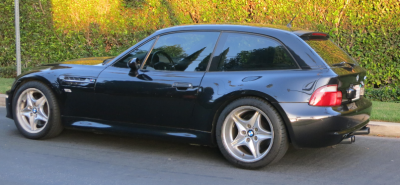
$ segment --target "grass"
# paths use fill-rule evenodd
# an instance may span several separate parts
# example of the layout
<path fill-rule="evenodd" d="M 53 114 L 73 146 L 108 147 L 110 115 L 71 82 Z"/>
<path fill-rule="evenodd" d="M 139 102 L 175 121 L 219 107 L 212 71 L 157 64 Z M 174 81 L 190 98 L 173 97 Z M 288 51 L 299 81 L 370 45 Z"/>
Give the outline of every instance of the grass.
<path fill-rule="evenodd" d="M 5 92 L 11 89 L 12 83 L 13 83 L 15 79 L 11 78 L 0 78 L 0 94 L 5 94 Z"/>
<path fill-rule="evenodd" d="M 373 101 L 373 105 L 371 117 L 370 119 L 375 121 L 379 121 L 396 122 L 400 123 L 400 103 L 385 102 Z"/>
<path fill-rule="evenodd" d="M 376 121 L 398 122 L 400 123 L 400 103 L 384 102 L 372 101 L 373 105 L 372 114 L 370 119 Z M 0 94 L 4 94 L 6 91 L 10 89 L 12 84 L 15 80 L 11 78 L 0 78 Z"/>

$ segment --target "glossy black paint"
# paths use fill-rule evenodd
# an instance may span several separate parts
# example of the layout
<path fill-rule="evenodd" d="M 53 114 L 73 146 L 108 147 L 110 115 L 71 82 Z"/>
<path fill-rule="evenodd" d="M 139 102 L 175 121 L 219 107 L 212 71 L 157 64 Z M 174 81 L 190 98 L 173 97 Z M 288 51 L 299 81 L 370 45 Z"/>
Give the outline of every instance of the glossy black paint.
<path fill-rule="evenodd" d="M 134 134 L 150 135 L 164 138 L 175 139 L 186 142 L 210 145 L 214 145 L 214 133 L 216 121 L 219 114 L 226 105 L 240 97 L 253 96 L 262 98 L 270 102 L 280 114 L 285 123 L 291 142 L 297 147 L 322 147 L 339 143 L 345 136 L 362 127 L 368 123 L 371 109 L 371 103 L 363 97 L 355 102 L 357 109 L 349 110 L 347 105 L 353 102 L 344 96 L 342 105 L 338 107 L 314 107 L 308 105 L 309 99 L 316 88 L 328 84 L 338 84 L 340 90 L 345 91 L 352 84 L 360 84 L 366 74 L 365 70 L 357 66 L 352 71 L 345 71 L 341 68 L 329 68 L 324 62 L 299 36 L 307 32 L 297 31 L 293 32 L 270 28 L 243 25 L 193 25 L 168 28 L 158 31 L 113 59 L 105 58 L 94 58 L 84 59 L 86 64 L 94 65 L 81 65 L 76 61 L 67 62 L 42 66 L 18 77 L 8 94 L 7 105 L 7 117 L 11 118 L 11 101 L 16 90 L 20 85 L 28 80 L 36 80 L 41 81 L 53 89 L 58 98 L 65 127 L 89 131 L 129 135 Z M 214 72 L 149 71 L 115 67 L 111 65 L 121 59 L 131 51 L 143 43 L 160 35 L 187 31 L 205 31 L 236 32 L 266 36 L 277 40 L 284 45 L 299 65 L 299 69 L 282 70 Z M 87 85 L 68 85 L 63 80 L 64 76 L 91 78 L 96 81 Z M 175 87 L 176 83 L 189 83 L 193 86 L 189 88 Z M 102 63 L 105 59 L 111 61 Z M 358 74 L 360 79 L 355 80 Z M 66 89 L 71 90 L 70 94 Z"/>
<path fill-rule="evenodd" d="M 67 127 L 71 129 L 84 131 L 88 131 L 100 134 L 106 133 L 107 134 L 115 134 L 129 136 L 138 136 L 155 138 L 173 140 L 171 141 L 194 143 L 204 145 L 213 145 L 210 139 L 212 133 L 197 130 L 193 130 L 178 128 L 159 126 L 156 127 L 143 124 L 137 124 L 133 125 L 128 123 L 92 119 L 71 117 L 64 117 L 63 121 L 68 123 Z"/>
<path fill-rule="evenodd" d="M 150 71 L 144 72 L 140 71 L 137 76 L 129 75 L 130 69 L 112 67 L 112 65 L 102 72 L 98 78 L 96 86 L 96 96 L 100 101 L 95 104 L 99 113 L 96 117 L 104 120 L 124 122 L 128 123 L 133 121 L 138 124 L 165 126 L 181 128 L 188 128 L 190 122 L 195 101 L 197 100 L 198 92 L 204 72 L 157 71 Z M 175 83 L 189 83 L 194 86 L 191 88 L 181 88 L 172 86 Z"/>
<path fill-rule="evenodd" d="M 296 145 L 302 147 L 321 147 L 338 144 L 343 138 L 343 136 L 360 129 L 368 124 L 372 106 L 371 102 L 362 97 L 357 101 L 355 103 L 357 108 L 348 110 L 347 104 L 337 107 L 317 107 L 309 106 L 308 103 L 281 103 L 282 108 L 286 111 L 288 117 L 291 123 L 292 132 L 291 139 L 295 141 Z"/>

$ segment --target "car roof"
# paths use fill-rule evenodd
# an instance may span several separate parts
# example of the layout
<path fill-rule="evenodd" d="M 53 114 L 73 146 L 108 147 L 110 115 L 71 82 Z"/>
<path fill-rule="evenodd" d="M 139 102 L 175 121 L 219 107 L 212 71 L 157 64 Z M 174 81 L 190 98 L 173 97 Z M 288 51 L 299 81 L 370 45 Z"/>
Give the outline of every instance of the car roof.
<path fill-rule="evenodd" d="M 175 26 L 159 30 L 154 33 L 157 34 L 161 34 L 169 32 L 184 31 L 196 30 L 213 31 L 211 30 L 218 31 L 240 31 L 249 32 L 262 33 L 266 31 L 279 32 L 290 32 L 300 36 L 307 33 L 314 32 L 314 31 L 307 30 L 303 30 L 298 28 L 290 28 L 286 26 L 282 25 L 263 24 L 259 23 L 213 23 L 211 24 L 192 24 Z"/>

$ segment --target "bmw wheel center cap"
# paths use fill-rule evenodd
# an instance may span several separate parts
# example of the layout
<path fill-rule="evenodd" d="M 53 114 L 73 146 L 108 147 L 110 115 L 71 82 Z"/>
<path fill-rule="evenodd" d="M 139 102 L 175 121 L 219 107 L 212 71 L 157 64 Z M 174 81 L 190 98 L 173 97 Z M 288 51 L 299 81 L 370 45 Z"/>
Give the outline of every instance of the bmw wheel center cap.
<path fill-rule="evenodd" d="M 248 133 L 249 138 L 250 137 L 254 136 L 254 131 L 253 130 L 249 130 Z"/>
<path fill-rule="evenodd" d="M 33 108 L 32 112 L 35 113 L 37 113 L 37 109 L 35 108 Z"/>

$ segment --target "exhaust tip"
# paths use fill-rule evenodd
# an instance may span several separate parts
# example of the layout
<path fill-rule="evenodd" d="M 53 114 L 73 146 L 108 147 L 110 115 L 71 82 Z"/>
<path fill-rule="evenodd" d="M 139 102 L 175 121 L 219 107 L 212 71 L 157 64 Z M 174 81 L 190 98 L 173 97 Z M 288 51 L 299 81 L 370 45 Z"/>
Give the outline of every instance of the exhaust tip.
<path fill-rule="evenodd" d="M 349 136 L 343 139 L 340 143 L 341 144 L 350 144 L 355 142 L 355 136 L 353 135 L 351 136 Z"/>
<path fill-rule="evenodd" d="M 363 127 L 363 128 L 352 133 L 351 135 L 368 135 L 370 132 L 370 128 L 368 127 Z"/>

